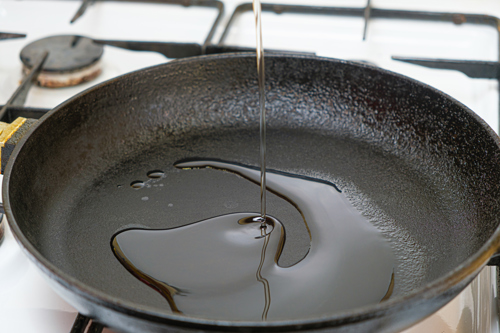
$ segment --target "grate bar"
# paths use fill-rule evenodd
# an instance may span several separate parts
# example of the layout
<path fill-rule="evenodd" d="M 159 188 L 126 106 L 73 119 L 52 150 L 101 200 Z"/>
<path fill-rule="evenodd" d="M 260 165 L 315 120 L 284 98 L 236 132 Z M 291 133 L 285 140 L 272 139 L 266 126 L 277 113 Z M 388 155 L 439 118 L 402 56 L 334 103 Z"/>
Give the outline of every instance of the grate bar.
<path fill-rule="evenodd" d="M 187 7 L 193 6 L 198 7 L 214 8 L 218 10 L 217 16 L 211 27 L 202 47 L 203 49 L 210 44 L 217 27 L 222 19 L 224 12 L 224 5 L 221 1 L 217 0 L 116 0 L 119 2 L 130 2 L 147 3 L 151 3 L 173 5 L 179 5 Z M 96 2 L 96 0 L 83 0 L 81 5 L 73 17 L 70 22 L 73 23 L 79 18 L 83 15 L 88 7 Z"/>
<path fill-rule="evenodd" d="M 19 38 L 25 38 L 26 36 L 26 34 L 14 33 L 0 32 L 0 40 L 12 39 Z"/>

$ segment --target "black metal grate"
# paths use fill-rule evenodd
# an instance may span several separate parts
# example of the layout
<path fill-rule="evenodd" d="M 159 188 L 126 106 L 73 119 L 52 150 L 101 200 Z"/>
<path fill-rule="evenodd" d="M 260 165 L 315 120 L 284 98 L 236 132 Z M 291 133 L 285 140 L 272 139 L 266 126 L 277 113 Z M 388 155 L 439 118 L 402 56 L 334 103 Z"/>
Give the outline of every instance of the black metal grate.
<path fill-rule="evenodd" d="M 296 14 L 319 15 L 360 17 L 364 19 L 363 40 L 366 38 L 366 32 L 369 26 L 369 22 L 372 18 L 438 22 L 449 22 L 458 25 L 466 23 L 471 24 L 489 26 L 495 28 L 498 34 L 497 39 L 499 61 L 436 59 L 438 58 L 425 58 L 403 57 L 393 56 L 392 59 L 395 60 L 427 67 L 437 69 L 443 69 L 460 71 L 471 78 L 478 78 L 495 79 L 500 81 L 500 19 L 494 16 L 475 14 L 416 11 L 397 10 L 373 8 L 368 0 L 366 7 L 359 8 L 347 7 L 312 6 L 262 3 L 262 12 L 270 12 L 278 14 L 291 13 Z M 252 10 L 252 3 L 243 3 L 236 8 L 232 14 L 218 42 L 219 47 L 223 46 L 229 33 L 235 22 L 241 14 Z M 500 115 L 499 116 L 499 122 L 498 129 L 500 129 Z M 497 111 L 500 113 L 500 104 Z"/>

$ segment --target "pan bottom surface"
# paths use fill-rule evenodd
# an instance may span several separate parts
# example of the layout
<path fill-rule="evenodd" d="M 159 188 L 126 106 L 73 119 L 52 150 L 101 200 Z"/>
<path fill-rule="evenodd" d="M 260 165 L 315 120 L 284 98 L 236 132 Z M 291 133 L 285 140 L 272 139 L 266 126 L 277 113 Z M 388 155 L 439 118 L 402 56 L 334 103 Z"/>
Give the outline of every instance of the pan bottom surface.
<path fill-rule="evenodd" d="M 96 180 L 71 188 L 71 195 L 62 193 L 46 215 L 39 245 L 40 252 L 64 272 L 93 288 L 119 300 L 131 302 L 137 306 L 161 313 L 171 313 L 172 309 L 162 295 L 138 280 L 124 268 L 111 251 L 111 240 L 116 233 L 129 229 L 162 229 L 179 227 L 220 215 L 260 211 L 260 187 L 235 174 L 206 168 L 192 172 L 175 168 L 174 163 L 187 159 L 214 159 L 258 167 L 259 154 L 258 127 L 237 130 L 233 129 L 202 133 L 190 133 L 153 144 L 148 148 L 127 156 L 113 168 L 103 171 Z M 359 140 L 294 129 L 268 128 L 268 169 L 305 177 L 309 177 L 334 184 L 354 207 L 380 232 L 390 245 L 394 258 L 392 297 L 404 295 L 447 273 L 468 257 L 475 250 L 465 246 L 457 251 L 456 244 L 465 235 L 453 226 L 456 220 L 463 220 L 466 203 L 453 187 L 445 186 L 447 175 L 437 177 L 433 174 L 426 174 L 421 167 Z M 309 233 L 300 211 L 292 204 L 279 195 L 268 193 L 268 213 L 282 223 L 286 233 L 286 239 L 278 264 L 282 267 L 290 267 L 306 257 L 316 237 Z"/>

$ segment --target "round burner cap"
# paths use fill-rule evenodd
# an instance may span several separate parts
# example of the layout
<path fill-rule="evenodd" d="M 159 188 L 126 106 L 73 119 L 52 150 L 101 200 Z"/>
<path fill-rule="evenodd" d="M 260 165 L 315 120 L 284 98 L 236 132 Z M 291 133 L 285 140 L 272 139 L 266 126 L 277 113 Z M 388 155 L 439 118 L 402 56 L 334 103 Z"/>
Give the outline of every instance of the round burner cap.
<path fill-rule="evenodd" d="M 22 62 L 27 68 L 31 69 L 38 58 L 45 50 L 49 51 L 49 55 L 43 67 L 43 72 L 70 72 L 77 71 L 90 66 L 97 62 L 101 57 L 103 53 L 103 46 L 98 44 L 94 43 L 92 39 L 86 37 L 70 35 L 61 35 L 59 36 L 52 36 L 35 41 L 29 44 L 22 49 L 20 57 Z"/>

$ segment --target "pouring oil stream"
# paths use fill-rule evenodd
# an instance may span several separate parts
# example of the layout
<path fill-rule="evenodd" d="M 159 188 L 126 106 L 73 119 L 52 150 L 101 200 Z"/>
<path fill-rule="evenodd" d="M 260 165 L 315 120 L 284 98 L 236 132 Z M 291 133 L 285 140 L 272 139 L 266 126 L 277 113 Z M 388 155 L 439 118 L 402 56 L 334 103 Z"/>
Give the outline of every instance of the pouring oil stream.
<path fill-rule="evenodd" d="M 269 235 L 265 235 L 265 231 L 267 226 L 266 213 L 266 134 L 265 99 L 265 77 L 264 54 L 264 50 L 262 40 L 262 27 L 261 14 L 262 10 L 260 0 L 253 0 L 253 9 L 255 18 L 256 32 L 256 51 L 258 82 L 260 118 L 260 191 L 261 207 L 260 222 L 261 231 L 265 238 L 262 250 L 261 258 L 261 262 L 256 274 L 257 280 L 263 284 L 265 295 L 265 307 L 262 316 L 262 320 L 266 320 L 270 305 L 270 297 L 269 284 L 268 280 L 262 277 L 262 266 L 265 259 L 266 248 L 269 241 Z"/>
<path fill-rule="evenodd" d="M 262 40 L 261 4 L 259 0 L 253 0 L 253 9 L 255 17 L 256 31 L 256 51 L 258 79 L 259 97 L 260 121 L 260 188 L 261 210 L 261 214 L 260 219 L 262 228 L 265 228 L 266 224 L 266 130 L 265 107 L 265 78 L 264 55 L 264 50 Z"/>

